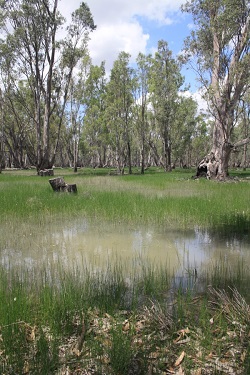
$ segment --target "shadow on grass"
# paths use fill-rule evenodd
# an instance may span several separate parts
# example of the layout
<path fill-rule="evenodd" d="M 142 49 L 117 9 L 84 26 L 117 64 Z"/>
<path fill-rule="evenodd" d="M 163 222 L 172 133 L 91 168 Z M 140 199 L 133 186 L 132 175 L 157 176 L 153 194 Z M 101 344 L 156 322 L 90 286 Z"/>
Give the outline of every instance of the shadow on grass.
<path fill-rule="evenodd" d="M 240 170 L 238 169 L 234 169 L 230 170 L 230 177 L 237 177 L 241 179 L 245 179 L 249 180 L 250 176 L 250 170 L 249 168 L 245 170 L 241 169 Z"/>

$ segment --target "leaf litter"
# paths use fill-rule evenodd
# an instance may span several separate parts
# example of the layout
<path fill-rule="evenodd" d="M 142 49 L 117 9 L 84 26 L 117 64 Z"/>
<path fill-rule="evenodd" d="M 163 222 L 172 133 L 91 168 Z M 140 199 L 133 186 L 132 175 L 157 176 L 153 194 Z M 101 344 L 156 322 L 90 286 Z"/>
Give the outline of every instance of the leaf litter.
<path fill-rule="evenodd" d="M 177 309 L 173 308 L 170 315 L 167 306 L 163 307 L 158 303 L 151 301 L 140 309 L 139 313 L 123 310 L 112 314 L 104 313 L 95 308 L 75 314 L 74 323 L 76 328 L 74 333 L 67 337 L 62 334 L 58 339 L 58 366 L 52 373 L 56 375 L 127 374 L 159 374 L 163 375 L 172 374 L 211 375 L 215 373 L 240 375 L 245 373 L 245 363 L 248 357 L 248 343 L 250 335 L 250 307 L 242 296 L 236 290 L 232 289 L 230 295 L 223 290 L 218 290 L 211 288 L 209 292 L 209 315 L 206 319 L 199 316 L 201 312 L 199 303 L 187 305 L 184 328 L 178 316 Z M 43 334 L 49 347 L 53 345 L 55 338 L 49 327 L 40 327 L 26 322 L 20 321 L 11 324 L 18 326 L 23 335 L 23 340 L 26 346 L 26 355 L 23 363 L 22 374 L 30 374 L 37 373 L 34 363 L 34 358 L 37 354 L 39 337 Z M 4 327 L 0 327 L 0 368 L 4 369 L 3 375 L 14 374 L 15 363 L 10 363 L 10 359 L 5 350 Z M 119 366 L 119 354 L 121 362 L 123 356 L 127 355 L 127 361 L 124 365 L 124 370 L 115 370 L 115 366 Z"/>

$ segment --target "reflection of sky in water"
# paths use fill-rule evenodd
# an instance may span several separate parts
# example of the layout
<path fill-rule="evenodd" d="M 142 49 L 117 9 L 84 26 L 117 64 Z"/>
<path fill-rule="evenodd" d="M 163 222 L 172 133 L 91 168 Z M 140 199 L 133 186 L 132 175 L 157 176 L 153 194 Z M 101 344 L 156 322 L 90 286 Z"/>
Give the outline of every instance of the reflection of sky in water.
<path fill-rule="evenodd" d="M 211 251 L 214 246 L 209 236 L 206 232 L 202 233 L 196 229 L 192 235 L 184 237 L 177 237 L 175 243 L 179 253 L 182 257 L 184 264 L 184 268 L 198 268 L 201 264 L 209 259 L 211 255 Z"/>
<path fill-rule="evenodd" d="M 162 265 L 168 264 L 169 269 L 181 272 L 187 269 L 198 269 L 203 264 L 222 259 L 236 260 L 238 255 L 249 261 L 250 249 L 250 244 L 236 239 L 227 239 L 211 237 L 207 231 L 194 230 L 185 232 L 177 231 L 162 231 L 146 227 L 132 228 L 121 224 L 113 225 L 101 222 L 90 222 L 78 219 L 74 222 L 68 223 L 52 223 L 39 227 L 30 223 L 18 223 L 11 228 L 11 234 L 8 227 L 1 224 L 0 231 L 0 264 L 6 267 L 22 265 L 31 269 L 45 264 L 51 266 L 59 263 L 66 268 L 70 268 L 74 262 L 78 265 L 94 265 L 100 269 L 118 259 L 146 258 Z"/>

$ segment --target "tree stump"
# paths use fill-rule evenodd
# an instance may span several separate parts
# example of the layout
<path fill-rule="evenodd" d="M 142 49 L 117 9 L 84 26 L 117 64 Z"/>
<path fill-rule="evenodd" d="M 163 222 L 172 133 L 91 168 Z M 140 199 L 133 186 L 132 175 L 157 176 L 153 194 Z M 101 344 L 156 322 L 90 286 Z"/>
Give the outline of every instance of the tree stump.
<path fill-rule="evenodd" d="M 43 170 L 40 170 L 38 174 L 40 175 L 38 176 L 54 176 L 54 170 L 52 169 L 47 169 Z"/>
<path fill-rule="evenodd" d="M 69 192 L 77 193 L 75 192 L 77 192 L 77 188 L 76 184 L 66 184 L 67 190 Z"/>
<path fill-rule="evenodd" d="M 66 192 L 71 192 L 75 193 L 77 192 L 77 188 L 76 184 L 66 184 L 63 178 L 64 177 L 59 177 L 51 179 L 50 178 L 49 182 L 52 188 L 55 192 L 61 192 L 59 191 Z"/>
<path fill-rule="evenodd" d="M 66 184 L 63 178 L 61 177 L 56 177 L 58 178 L 50 179 L 49 178 L 49 182 L 53 190 L 57 192 L 59 191 L 63 191 L 64 187 L 65 189 Z"/>

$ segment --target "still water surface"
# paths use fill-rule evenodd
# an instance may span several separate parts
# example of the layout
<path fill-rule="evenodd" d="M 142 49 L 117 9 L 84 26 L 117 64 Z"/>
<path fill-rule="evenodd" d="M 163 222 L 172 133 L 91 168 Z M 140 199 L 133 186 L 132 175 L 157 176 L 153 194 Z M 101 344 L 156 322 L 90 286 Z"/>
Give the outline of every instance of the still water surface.
<path fill-rule="evenodd" d="M 240 258 L 249 263 L 250 257 L 250 242 L 246 239 L 236 239 L 233 235 L 231 239 L 211 235 L 206 231 L 201 231 L 197 229 L 188 231 L 164 230 L 157 228 L 126 226 L 122 224 L 108 224 L 104 222 L 95 222 L 77 218 L 73 221 L 67 222 L 60 220 L 39 225 L 35 223 L 1 223 L 0 230 L 0 264 L 6 268 L 18 266 L 30 269 L 45 265 L 52 268 L 59 264 L 66 269 L 70 269 L 76 264 L 79 269 L 86 266 L 99 270 L 113 263 L 119 259 L 120 262 L 134 261 L 134 259 L 147 259 L 157 264 L 166 266 L 169 272 L 173 272 L 177 275 L 188 269 L 189 270 L 207 267 L 218 261 L 228 260 L 234 265 Z"/>

